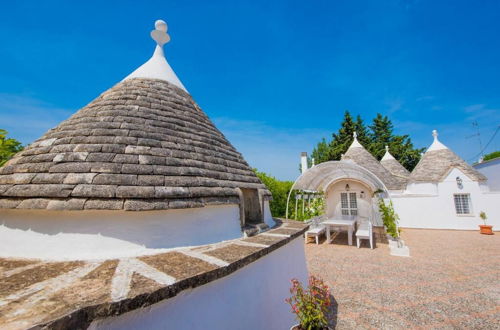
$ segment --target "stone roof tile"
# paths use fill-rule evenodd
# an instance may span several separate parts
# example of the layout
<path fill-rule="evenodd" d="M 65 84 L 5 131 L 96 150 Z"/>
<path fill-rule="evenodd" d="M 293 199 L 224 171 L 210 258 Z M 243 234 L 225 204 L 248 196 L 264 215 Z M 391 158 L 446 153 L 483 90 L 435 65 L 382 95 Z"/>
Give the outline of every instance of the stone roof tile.
<path fill-rule="evenodd" d="M 165 81 L 150 79 L 135 78 L 121 82 L 103 94 L 19 153 L 0 170 L 0 199 L 4 207 L 34 208 L 47 207 L 65 209 L 118 209 L 137 210 L 188 207 L 197 207 L 213 203 L 234 203 L 238 195 L 236 188 L 258 188 L 264 196 L 271 196 L 238 151 L 233 147 L 185 91 Z M 54 203 L 47 203 L 50 199 L 54 197 Z"/>
<path fill-rule="evenodd" d="M 426 152 L 412 172 L 409 178 L 410 182 L 441 182 L 447 174 L 454 168 L 458 168 L 473 181 L 487 181 L 486 177 L 468 164 L 451 150 L 447 148 L 444 149 L 432 150 Z"/>

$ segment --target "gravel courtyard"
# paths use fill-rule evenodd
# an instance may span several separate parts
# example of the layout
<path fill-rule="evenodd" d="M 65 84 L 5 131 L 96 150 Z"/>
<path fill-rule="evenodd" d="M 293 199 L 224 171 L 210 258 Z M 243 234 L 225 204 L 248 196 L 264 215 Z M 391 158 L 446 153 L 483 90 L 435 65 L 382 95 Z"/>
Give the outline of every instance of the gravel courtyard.
<path fill-rule="evenodd" d="M 335 329 L 396 329 L 409 328 L 432 329 L 500 329 L 500 233 L 491 236 L 481 235 L 475 231 L 415 230 L 406 229 L 402 232 L 402 236 L 411 250 L 411 257 L 407 258 L 390 256 L 388 245 L 379 243 L 374 250 L 370 250 L 365 240 L 362 247 L 348 246 L 346 236 L 342 234 L 334 240 L 334 244 L 326 244 L 323 239 L 317 246 L 311 241 L 306 246 L 306 255 L 310 273 L 318 275 L 327 281 L 331 288 L 335 300 L 331 320 Z"/>

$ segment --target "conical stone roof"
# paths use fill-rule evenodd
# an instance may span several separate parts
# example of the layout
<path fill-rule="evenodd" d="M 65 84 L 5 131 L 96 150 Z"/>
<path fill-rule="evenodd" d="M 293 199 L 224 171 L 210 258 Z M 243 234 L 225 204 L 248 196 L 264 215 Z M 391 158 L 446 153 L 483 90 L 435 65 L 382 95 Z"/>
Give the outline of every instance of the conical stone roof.
<path fill-rule="evenodd" d="M 344 160 L 352 160 L 357 164 L 365 168 L 378 177 L 385 185 L 389 190 L 400 190 L 405 189 L 406 185 L 406 179 L 392 175 L 384 166 L 383 167 L 377 159 L 360 144 L 355 136 L 354 140 L 349 148 L 342 158 Z"/>
<path fill-rule="evenodd" d="M 129 77 L 104 93 L 15 156 L 0 171 L 0 208 L 45 209 L 110 209 L 143 210 L 200 207 L 210 204 L 239 204 L 240 188 L 259 189 L 264 196 L 271 196 L 269 192 L 240 154 L 214 125 L 181 85 L 170 78 L 171 74 L 165 79 Z"/>
<path fill-rule="evenodd" d="M 484 181 L 488 180 L 485 176 L 476 170 L 438 140 L 437 135 L 438 137 L 437 131 L 433 130 L 434 142 L 424 154 L 417 165 L 413 170 L 409 178 L 410 182 L 440 182 L 453 168 L 457 168 L 474 181 Z"/>
<path fill-rule="evenodd" d="M 382 166 L 388 170 L 389 172 L 395 176 L 404 177 L 402 178 L 407 178 L 410 176 L 410 172 L 397 161 L 390 153 L 388 149 L 388 146 L 386 146 L 386 152 L 380 162 Z"/>

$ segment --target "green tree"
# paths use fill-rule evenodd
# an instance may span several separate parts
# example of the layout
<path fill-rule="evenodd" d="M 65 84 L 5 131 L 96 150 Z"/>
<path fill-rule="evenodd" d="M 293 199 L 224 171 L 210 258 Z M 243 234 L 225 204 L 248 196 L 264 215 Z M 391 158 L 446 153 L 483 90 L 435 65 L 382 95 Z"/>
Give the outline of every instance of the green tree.
<path fill-rule="evenodd" d="M 389 149 L 391 153 L 402 165 L 404 167 L 410 171 L 412 171 L 419 161 L 421 157 L 421 153 L 424 152 L 425 148 L 415 148 L 408 135 L 397 135 L 392 137 L 391 141 L 389 144 Z"/>
<path fill-rule="evenodd" d="M 365 125 L 363 120 L 360 115 L 357 115 L 355 125 L 355 130 L 357 134 L 357 138 L 360 143 L 364 146 L 369 146 L 371 143 L 371 138 L 368 131 L 367 127 Z"/>
<path fill-rule="evenodd" d="M 424 148 L 415 148 L 409 136 L 407 135 L 394 135 L 394 126 L 392 122 L 388 117 L 378 113 L 370 126 L 366 127 L 361 116 L 357 115 L 355 121 L 349 112 L 350 111 L 346 111 L 340 128 L 337 133 L 332 134 L 332 140 L 328 143 L 324 138 L 316 145 L 310 157 L 315 159 L 316 164 L 331 160 L 340 160 L 342 155 L 347 151 L 353 140 L 353 134 L 356 130 L 358 141 L 376 158 L 380 160 L 385 153 L 385 146 L 388 145 L 391 153 L 402 165 L 410 171 L 414 168 L 420 159 L 420 155 L 424 150 Z"/>
<path fill-rule="evenodd" d="M 387 116 L 383 116 L 378 112 L 376 116 L 373 120 L 372 125 L 369 126 L 370 130 L 371 142 L 368 148 L 372 155 L 379 160 L 382 158 L 385 153 L 385 147 L 387 144 L 392 155 L 406 168 L 410 171 L 414 168 L 420 159 L 420 155 L 424 150 L 424 148 L 414 148 L 409 135 L 394 135 L 393 131 L 394 127 L 391 120 Z"/>
<path fill-rule="evenodd" d="M 270 203 L 270 207 L 271 213 L 273 217 L 285 217 L 286 212 L 286 208 L 287 198 L 293 184 L 293 182 L 289 181 L 281 181 L 272 176 L 254 169 L 255 173 L 259 178 L 266 186 L 272 194 L 273 199 Z"/>
<path fill-rule="evenodd" d="M 12 138 L 7 138 L 7 136 L 8 132 L 6 130 L 0 129 L 0 166 L 2 166 L 15 154 L 23 149 L 22 143 Z"/>
<path fill-rule="evenodd" d="M 493 152 L 492 152 L 488 154 L 487 154 L 483 157 L 483 161 L 491 160 L 497 158 L 499 158 L 500 156 L 500 151 L 495 151 Z"/>
<path fill-rule="evenodd" d="M 353 134 L 356 130 L 356 124 L 353 119 L 350 113 L 346 109 L 344 116 L 341 126 L 337 133 L 332 133 L 332 140 L 329 145 L 329 160 L 340 160 L 342 155 L 345 153 L 353 141 Z"/>
<path fill-rule="evenodd" d="M 315 161 L 315 165 L 330 160 L 329 157 L 329 147 L 328 143 L 325 138 L 322 138 L 322 139 L 313 150 L 311 154 L 311 160 L 313 157 Z"/>
<path fill-rule="evenodd" d="M 379 161 L 385 153 L 385 146 L 391 144 L 393 136 L 393 125 L 387 116 L 383 116 L 378 112 L 376 116 L 371 123 L 373 124 L 369 126 L 371 133 L 370 131 L 371 142 L 368 149 Z"/>

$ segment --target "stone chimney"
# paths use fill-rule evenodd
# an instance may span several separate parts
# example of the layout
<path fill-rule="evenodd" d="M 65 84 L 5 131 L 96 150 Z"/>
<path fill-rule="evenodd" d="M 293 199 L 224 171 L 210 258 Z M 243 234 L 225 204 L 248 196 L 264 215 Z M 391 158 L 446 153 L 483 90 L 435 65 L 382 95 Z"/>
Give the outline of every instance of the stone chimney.
<path fill-rule="evenodd" d="M 306 172 L 308 168 L 307 153 L 308 152 L 302 152 L 301 155 L 301 168 L 302 174 Z"/>

